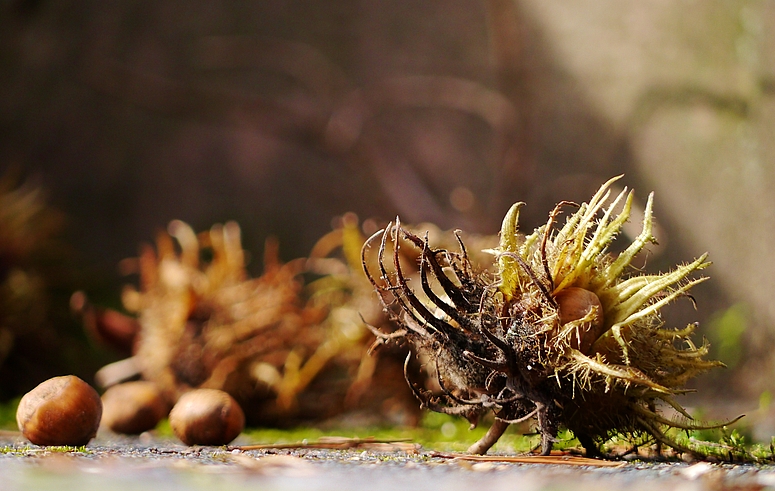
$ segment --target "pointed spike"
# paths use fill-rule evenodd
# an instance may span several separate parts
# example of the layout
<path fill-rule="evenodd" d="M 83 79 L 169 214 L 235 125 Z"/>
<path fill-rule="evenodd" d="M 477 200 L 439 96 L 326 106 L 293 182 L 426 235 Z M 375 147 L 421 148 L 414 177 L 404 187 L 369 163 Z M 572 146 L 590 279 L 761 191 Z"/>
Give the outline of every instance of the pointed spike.
<path fill-rule="evenodd" d="M 458 305 L 467 301 L 454 284 L 444 273 L 435 256 L 435 252 L 430 249 L 429 245 L 427 232 L 424 240 L 404 230 L 404 236 L 422 250 L 420 267 L 421 279 L 423 290 L 431 301 L 440 308 L 450 317 L 457 320 L 459 316 L 457 311 L 461 307 Z M 429 264 L 434 275 L 441 286 L 454 305 L 452 306 L 440 299 L 431 289 L 427 276 L 427 271 L 424 265 Z"/>
<path fill-rule="evenodd" d="M 507 300 L 510 300 L 518 289 L 519 279 L 518 269 L 513 259 L 503 253 L 508 253 L 517 254 L 519 250 L 519 241 L 517 232 L 518 228 L 518 222 L 520 210 L 526 203 L 518 202 L 511 207 L 503 220 L 500 235 L 500 241 L 499 250 L 501 254 L 498 259 L 500 281 L 499 288 Z"/>
<path fill-rule="evenodd" d="M 440 308 L 446 315 L 459 322 L 460 316 L 457 310 L 454 306 L 450 305 L 435 294 L 432 289 L 428 279 L 427 269 L 425 266 L 426 260 L 424 254 L 421 258 L 420 273 L 421 284 L 423 291 L 433 304 Z"/>
<path fill-rule="evenodd" d="M 400 227 L 400 222 L 397 217 L 394 240 L 393 259 L 396 272 L 397 286 L 401 294 L 400 297 L 405 310 L 410 311 L 403 302 L 404 299 L 409 302 L 412 308 L 426 324 L 430 326 L 436 331 L 447 337 L 453 333 L 454 329 L 445 322 L 434 315 L 427 308 L 416 296 L 410 288 L 404 275 L 400 263 L 400 254 L 399 235 L 402 230 Z"/>
<path fill-rule="evenodd" d="M 367 263 L 366 256 L 366 251 L 371 248 L 372 242 L 378 238 L 376 237 L 383 235 L 386 229 L 383 229 L 376 232 L 369 237 L 363 244 L 361 250 L 361 264 L 365 274 L 367 278 L 376 290 L 379 291 L 385 290 L 377 284 L 373 276 L 369 270 Z"/>
<path fill-rule="evenodd" d="M 422 253 L 425 260 L 431 267 L 434 275 L 444 291 L 453 303 L 455 307 L 459 310 L 467 311 L 470 307 L 470 303 L 457 286 L 447 277 L 437 259 L 434 251 L 430 249 L 427 234 L 426 235 L 422 249 Z"/>

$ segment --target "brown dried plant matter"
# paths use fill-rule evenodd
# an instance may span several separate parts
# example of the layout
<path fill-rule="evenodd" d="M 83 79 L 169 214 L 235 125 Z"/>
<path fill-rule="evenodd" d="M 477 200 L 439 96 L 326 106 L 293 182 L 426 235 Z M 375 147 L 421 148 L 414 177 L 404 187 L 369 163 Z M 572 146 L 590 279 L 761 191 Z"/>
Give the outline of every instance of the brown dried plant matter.
<path fill-rule="evenodd" d="M 359 310 L 376 323 L 381 310 L 364 304 L 372 289 L 360 273 L 358 254 L 364 239 L 354 221 L 323 238 L 311 257 L 282 264 L 277 259 L 277 244 L 268 240 L 263 274 L 257 278 L 248 278 L 238 224 L 230 222 L 197 235 L 185 222 L 174 221 L 157 237 L 156 248 L 144 246 L 138 259 L 130 264 L 140 275 L 140 289 L 127 288 L 123 295 L 124 307 L 138 315 L 139 330 L 130 364 L 136 366 L 144 380 L 155 382 L 170 405 L 193 388 L 223 389 L 241 404 L 250 425 L 286 425 L 304 421 L 320 421 L 369 406 L 376 416 L 383 412 L 416 413 L 407 390 L 387 389 L 393 381 L 398 388 L 402 386 L 400 364 L 364 356 L 372 340 L 359 315 Z M 357 260 L 353 271 L 344 260 L 325 256 L 339 248 Z M 301 273 L 321 274 L 317 281 L 305 286 Z M 380 381 L 371 379 L 378 362 L 383 364 Z"/>
<path fill-rule="evenodd" d="M 504 220 L 498 248 L 493 249 L 495 275 L 476 270 L 458 234 L 459 251 L 432 248 L 427 237 L 421 238 L 402 227 L 398 220 L 366 241 L 362 253 L 364 268 L 391 318 L 401 327 L 390 333 L 377 332 L 380 342 L 408 342 L 413 351 L 406 359 L 405 377 L 423 406 L 436 411 L 465 417 L 474 425 L 489 411 L 496 419 L 486 435 L 468 450 L 473 453 L 486 453 L 510 424 L 536 419 L 543 454 L 549 454 L 560 426 L 571 430 L 591 456 L 599 454 L 599 446 L 614 435 L 629 435 L 689 452 L 665 430 L 703 428 L 674 400 L 690 378 L 722 363 L 706 360 L 707 342 L 697 347 L 691 339 L 695 324 L 679 330 L 664 327 L 659 310 L 706 278 L 689 279 L 693 273 L 708 266 L 706 255 L 663 274 L 638 274 L 629 265 L 647 243 L 656 241 L 652 234 L 652 196 L 646 206 L 642 233 L 618 256 L 606 251 L 629 216 L 633 195 L 625 190 L 610 201 L 613 179 L 604 184 L 587 204 L 559 203 L 546 224 L 525 237 L 516 230 L 520 203 L 513 206 Z M 399 258 L 408 247 L 421 253 L 412 289 L 406 266 Z M 411 365 L 413 355 L 425 361 L 436 385 L 416 381 Z M 666 403 L 680 415 L 676 420 L 666 417 L 658 408 Z M 558 221 L 561 209 L 576 208 L 561 226 Z M 378 266 L 370 265 L 376 255 Z"/>
<path fill-rule="evenodd" d="M 2 367 L 21 337 L 45 327 L 47 311 L 47 279 L 41 271 L 41 265 L 45 264 L 46 248 L 51 247 L 51 240 L 58 230 L 60 217 L 47 206 L 41 189 L 28 185 L 18 185 L 16 178 L 9 174 L 0 176 L 0 367 Z"/>
<path fill-rule="evenodd" d="M 68 311 L 65 293 L 72 290 L 77 275 L 84 280 L 88 275 L 74 264 L 75 255 L 63 235 L 67 217 L 48 203 L 46 190 L 35 183 L 35 179 L 25 179 L 21 170 L 13 167 L 0 175 L 0 400 L 6 401 L 23 394 L 46 378 L 74 370 L 82 376 L 91 371 L 96 358 L 90 354 L 78 326 L 72 319 Z M 79 366 L 72 366 L 75 353 L 79 353 Z"/>

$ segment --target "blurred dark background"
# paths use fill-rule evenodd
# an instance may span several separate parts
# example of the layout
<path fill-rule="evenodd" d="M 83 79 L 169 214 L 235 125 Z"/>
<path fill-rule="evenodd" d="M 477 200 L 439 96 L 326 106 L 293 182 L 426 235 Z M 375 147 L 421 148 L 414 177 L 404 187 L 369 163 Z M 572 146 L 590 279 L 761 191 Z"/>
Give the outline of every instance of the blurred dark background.
<path fill-rule="evenodd" d="M 272 1 L 224 2 L 159 0 L 153 2 L 2 0 L 0 4 L 0 175 L 16 172 L 20 181 L 45 190 L 47 202 L 62 213 L 61 246 L 72 269 L 49 273 L 51 288 L 42 304 L 56 312 L 43 331 L 16 332 L 17 343 L 0 363 L 0 396 L 9 398 L 45 375 L 28 356 L 45 330 L 48 348 L 71 353 L 47 369 L 90 373 L 113 355 L 87 342 L 66 312 L 69 292 L 82 287 L 98 302 L 117 305 L 122 282 L 115 265 L 173 219 L 183 219 L 199 231 L 229 219 L 241 223 L 253 273 L 260 274 L 264 239 L 277 236 L 283 260 L 306 255 L 335 217 L 351 210 L 363 218 L 390 219 L 398 213 L 405 222 L 432 221 L 442 227 L 494 234 L 506 209 L 515 201 L 527 202 L 520 221 L 526 231 L 540 225 L 557 200 L 585 201 L 605 179 L 621 173 L 642 204 L 654 189 L 660 240 L 645 265 L 656 272 L 710 251 L 712 280 L 696 288 L 697 310 L 687 301 L 667 309 L 666 322 L 678 325 L 697 320 L 730 370 L 704 382 L 716 400 L 756 401 L 762 421 L 768 417 L 775 310 L 775 260 L 770 252 L 775 238 L 775 35 L 775 3 L 762 1 L 684 2 L 497 0 L 389 1 L 345 0 L 330 2 Z"/>

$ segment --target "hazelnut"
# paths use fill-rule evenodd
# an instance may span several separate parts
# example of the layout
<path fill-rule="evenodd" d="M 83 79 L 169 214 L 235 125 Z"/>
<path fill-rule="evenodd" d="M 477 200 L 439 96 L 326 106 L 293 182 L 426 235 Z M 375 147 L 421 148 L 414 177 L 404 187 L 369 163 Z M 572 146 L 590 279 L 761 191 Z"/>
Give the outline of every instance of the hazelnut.
<path fill-rule="evenodd" d="M 226 392 L 215 389 L 196 389 L 182 395 L 169 414 L 169 421 L 172 429 L 176 436 L 187 445 L 225 445 L 235 439 L 241 432 L 244 427 L 245 420 L 243 411 L 237 402 Z"/>
<path fill-rule="evenodd" d="M 78 446 L 85 445 L 95 436 L 99 426 L 102 413 L 102 403 L 96 390 L 78 377 L 70 375 L 52 378 L 42 383 L 22 397 L 17 410 L 17 423 L 22 434 L 31 442 L 38 445 L 61 445 Z"/>
<path fill-rule="evenodd" d="M 593 319 L 588 325 L 582 326 L 580 334 L 580 342 L 575 342 L 574 347 L 578 349 L 583 353 L 587 353 L 595 341 L 602 335 L 604 327 L 603 307 L 597 295 L 589 290 L 577 287 L 569 287 L 556 294 L 554 298 L 557 302 L 559 309 L 559 320 L 561 325 L 583 318 L 588 315 L 593 307 L 597 309 Z"/>
<path fill-rule="evenodd" d="M 146 381 L 134 381 L 112 386 L 102 395 L 103 413 L 101 425 L 116 433 L 128 434 L 132 435 L 153 429 L 168 414 L 168 407 L 158 387 L 154 383 Z"/>

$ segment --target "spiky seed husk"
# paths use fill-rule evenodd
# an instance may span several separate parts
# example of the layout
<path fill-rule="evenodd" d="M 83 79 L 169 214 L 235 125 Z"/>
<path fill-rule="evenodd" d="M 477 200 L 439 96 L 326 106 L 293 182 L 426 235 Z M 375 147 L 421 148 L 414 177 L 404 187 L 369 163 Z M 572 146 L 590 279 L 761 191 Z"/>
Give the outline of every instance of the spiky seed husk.
<path fill-rule="evenodd" d="M 405 366 L 405 377 L 424 406 L 436 411 L 465 416 L 475 424 L 484 413 L 493 412 L 497 421 L 471 452 L 486 453 L 510 424 L 536 418 L 544 455 L 550 452 L 559 427 L 571 429 L 590 454 L 598 454 L 599 445 L 615 434 L 643 436 L 683 451 L 688 451 L 667 435 L 667 428 L 701 428 L 674 399 L 689 379 L 722 363 L 707 360 L 708 344 L 695 345 L 691 339 L 695 324 L 682 329 L 665 328 L 659 310 L 707 278 L 691 276 L 709 265 L 706 254 L 663 274 L 638 274 L 630 265 L 647 244 L 657 241 L 652 234 L 652 193 L 646 203 L 642 232 L 617 256 L 607 250 L 630 215 L 634 194 L 625 189 L 612 198 L 611 188 L 617 177 L 606 182 L 587 204 L 560 202 L 550 215 L 547 223 L 527 236 L 518 233 L 519 202 L 512 207 L 503 221 L 499 246 L 491 250 L 497 264 L 494 276 L 475 271 L 461 242 L 460 252 L 432 248 L 429 242 L 402 228 L 398 220 L 367 240 L 362 252 L 365 271 L 399 329 L 382 338 L 408 342 L 413 348 Z M 413 381 L 409 360 L 414 356 L 424 361 L 436 379 L 436 389 Z M 418 269 L 404 272 L 400 250 L 411 247 L 421 251 Z M 664 417 L 658 407 L 668 405 L 681 414 L 681 421 Z M 373 249 L 377 249 L 378 273 L 367 265 Z M 561 226 L 558 221 L 562 209 L 576 207 Z"/>
<path fill-rule="evenodd" d="M 250 424 L 285 426 L 301 422 L 310 423 L 349 414 L 363 417 L 392 419 L 404 425 L 415 421 L 418 411 L 401 379 L 401 360 L 364 356 L 372 341 L 359 313 L 372 324 L 379 325 L 380 307 L 374 305 L 371 287 L 360 272 L 359 252 L 364 240 L 354 216 L 347 216 L 341 226 L 320 240 L 311 257 L 282 264 L 277 258 L 277 244 L 268 240 L 263 275 L 251 279 L 245 268 L 245 255 L 240 242 L 240 227 L 234 222 L 214 226 L 208 231 L 196 234 L 189 225 L 175 220 L 157 237 L 156 247 L 144 246 L 139 258 L 123 264 L 140 276 L 140 289 L 126 288 L 122 299 L 127 310 L 138 314 L 139 333 L 132 342 L 135 351 L 129 367 L 139 371 L 143 379 L 155 383 L 170 407 L 184 394 L 196 388 L 220 389 L 232 395 L 242 405 Z M 319 276 L 315 282 L 304 284 L 302 272 Z M 356 261 L 354 269 L 347 265 L 347 256 Z M 341 248 L 345 259 L 333 256 Z M 378 369 L 380 377 L 371 377 Z"/>

